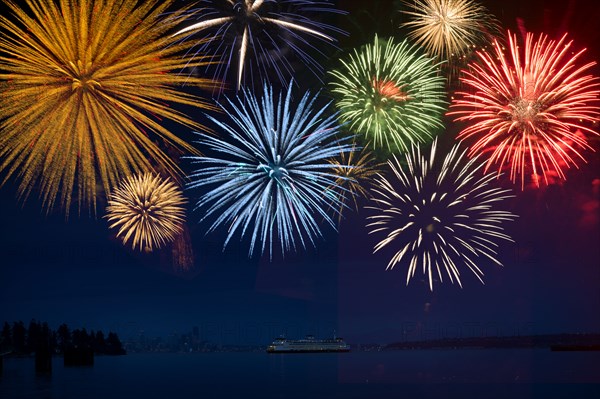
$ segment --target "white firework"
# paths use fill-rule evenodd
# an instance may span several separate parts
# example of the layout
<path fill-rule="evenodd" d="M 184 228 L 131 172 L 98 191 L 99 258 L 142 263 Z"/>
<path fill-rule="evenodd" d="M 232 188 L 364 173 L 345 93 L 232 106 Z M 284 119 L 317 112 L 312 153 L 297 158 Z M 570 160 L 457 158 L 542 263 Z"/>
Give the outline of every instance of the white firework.
<path fill-rule="evenodd" d="M 436 155 L 437 139 L 433 144 L 428 158 L 416 145 L 404 155 L 404 164 L 395 157 L 388 162 L 392 173 L 390 178 L 378 174 L 372 198 L 373 206 L 368 207 L 376 212 L 367 225 L 373 235 L 383 236 L 374 248 L 374 252 L 393 247 L 393 254 L 386 268 L 391 269 L 404 261 L 408 263 L 407 284 L 419 268 L 426 275 L 432 291 L 434 278 L 443 281 L 444 275 L 461 286 L 461 267 L 471 272 L 483 283 L 483 272 L 480 265 L 489 261 L 500 266 L 497 255 L 498 240 L 513 241 L 503 230 L 504 222 L 512 221 L 516 216 L 509 211 L 501 208 L 505 200 L 513 196 L 510 190 L 499 188 L 492 184 L 496 177 L 493 173 L 485 174 L 481 173 L 484 163 L 476 157 L 469 160 L 457 144 L 443 158 Z"/>
<path fill-rule="evenodd" d="M 283 0 L 202 0 L 199 7 L 190 12 L 190 18 L 198 21 L 174 33 L 173 36 L 185 35 L 185 40 L 196 39 L 198 53 L 211 55 L 216 78 L 226 81 L 231 71 L 230 66 L 237 64 L 236 84 L 239 91 L 242 87 L 246 70 L 250 69 L 250 76 L 260 75 L 264 81 L 271 74 L 277 75 L 282 84 L 286 84 L 293 75 L 293 68 L 285 53 L 291 50 L 308 68 L 317 73 L 322 70 L 322 66 L 312 58 L 309 52 L 315 49 L 315 43 L 307 41 L 307 36 L 328 43 L 334 43 L 335 39 L 327 31 L 343 33 L 342 31 L 328 24 L 319 22 L 317 16 L 321 13 L 342 13 L 332 8 L 328 1 Z"/>

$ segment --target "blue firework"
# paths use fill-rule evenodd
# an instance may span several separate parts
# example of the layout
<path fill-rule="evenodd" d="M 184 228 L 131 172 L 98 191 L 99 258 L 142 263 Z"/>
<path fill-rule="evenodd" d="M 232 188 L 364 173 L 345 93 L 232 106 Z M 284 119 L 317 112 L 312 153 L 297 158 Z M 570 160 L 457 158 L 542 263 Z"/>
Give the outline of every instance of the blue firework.
<path fill-rule="evenodd" d="M 319 15 L 323 13 L 341 13 L 327 1 L 285 0 L 201 0 L 198 7 L 191 10 L 189 20 L 195 22 L 176 32 L 173 36 L 182 36 L 184 40 L 195 40 L 197 44 L 192 50 L 197 54 L 208 55 L 212 62 L 209 67 L 215 79 L 226 82 L 235 80 L 238 91 L 245 81 L 246 72 L 250 76 L 260 76 L 265 80 L 274 73 L 283 85 L 289 81 L 294 69 L 287 55 L 293 54 L 299 59 L 314 73 L 319 76 L 322 71 L 321 65 L 312 58 L 311 53 L 318 52 L 314 40 L 333 44 L 336 40 L 329 33 L 344 33 L 333 26 L 319 21 Z"/>
<path fill-rule="evenodd" d="M 292 91 L 290 83 L 285 96 L 281 94 L 275 99 L 272 87 L 264 86 L 264 95 L 261 100 L 247 90 L 235 101 L 227 99 L 226 105 L 218 104 L 232 122 L 227 122 L 208 116 L 225 138 L 201 134 L 198 143 L 213 156 L 191 157 L 201 167 L 190 176 L 190 188 L 204 187 L 206 192 L 198 200 L 196 209 L 206 210 L 202 220 L 215 217 L 208 232 L 220 226 L 227 226 L 228 232 L 224 245 L 239 231 L 242 237 L 250 235 L 250 256 L 258 242 L 263 254 L 267 246 L 272 257 L 274 241 L 280 241 L 282 253 L 297 247 L 297 241 L 305 249 L 308 241 L 315 246 L 315 238 L 322 235 L 320 225 L 324 222 L 336 229 L 331 214 L 337 216 L 344 200 L 339 194 L 343 189 L 330 161 L 343 153 L 352 151 L 353 147 L 335 136 L 339 131 L 335 114 L 325 116 L 326 107 L 314 111 L 315 97 L 306 92 L 294 110 L 291 101 Z"/>

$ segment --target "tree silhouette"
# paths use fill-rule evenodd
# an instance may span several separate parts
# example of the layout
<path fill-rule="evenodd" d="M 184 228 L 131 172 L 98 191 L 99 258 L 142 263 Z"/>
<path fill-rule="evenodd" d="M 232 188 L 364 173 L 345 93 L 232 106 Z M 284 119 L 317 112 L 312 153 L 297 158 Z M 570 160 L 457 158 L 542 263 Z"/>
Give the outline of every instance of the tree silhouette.
<path fill-rule="evenodd" d="M 26 329 L 23 322 L 19 321 L 13 323 L 12 334 L 13 347 L 15 352 L 22 354 L 26 353 Z"/>
<path fill-rule="evenodd" d="M 57 340 L 58 348 L 61 353 L 64 353 L 65 349 L 71 345 L 71 333 L 69 328 L 66 324 L 62 323 L 59 327 L 57 331 Z"/>
<path fill-rule="evenodd" d="M 1 333 L 0 334 L 0 352 L 8 352 L 13 350 L 12 334 L 12 330 L 9 323 L 8 322 L 4 322 L 3 328 Z"/>
<path fill-rule="evenodd" d="M 7 352 L 13 352 L 18 355 L 28 355 L 34 352 L 42 352 L 50 354 L 63 354 L 67 351 L 75 349 L 89 350 L 96 354 L 120 355 L 126 353 L 116 333 L 110 332 L 106 338 L 101 330 L 88 332 L 85 328 L 72 330 L 63 322 L 55 332 L 50 328 L 47 322 L 42 323 L 32 319 L 27 329 L 22 321 L 13 322 L 12 327 L 8 322 L 4 322 L 0 335 L 0 353 Z"/>
<path fill-rule="evenodd" d="M 94 349 L 95 353 L 106 353 L 107 346 L 106 341 L 104 335 L 102 331 L 97 331 L 94 338 Z"/>
<path fill-rule="evenodd" d="M 106 354 L 112 354 L 114 355 L 125 354 L 125 350 L 123 348 L 120 340 L 119 339 L 117 334 L 112 332 L 109 332 L 106 342 Z"/>
<path fill-rule="evenodd" d="M 32 319 L 29 324 L 26 337 L 26 345 L 25 352 L 28 353 L 34 352 L 36 349 L 40 340 L 41 325 L 34 319 Z"/>

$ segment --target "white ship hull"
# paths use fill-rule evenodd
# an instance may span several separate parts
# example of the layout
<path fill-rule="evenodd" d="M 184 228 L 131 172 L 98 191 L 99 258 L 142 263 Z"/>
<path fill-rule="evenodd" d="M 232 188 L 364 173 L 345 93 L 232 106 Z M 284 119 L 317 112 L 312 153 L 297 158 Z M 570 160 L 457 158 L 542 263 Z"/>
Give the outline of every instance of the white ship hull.
<path fill-rule="evenodd" d="M 345 343 L 341 338 L 337 338 L 325 340 L 317 340 L 311 337 L 307 337 L 306 339 L 298 340 L 287 340 L 283 338 L 276 339 L 267 349 L 267 352 L 272 353 L 307 353 L 330 352 L 350 352 L 350 346 Z"/>

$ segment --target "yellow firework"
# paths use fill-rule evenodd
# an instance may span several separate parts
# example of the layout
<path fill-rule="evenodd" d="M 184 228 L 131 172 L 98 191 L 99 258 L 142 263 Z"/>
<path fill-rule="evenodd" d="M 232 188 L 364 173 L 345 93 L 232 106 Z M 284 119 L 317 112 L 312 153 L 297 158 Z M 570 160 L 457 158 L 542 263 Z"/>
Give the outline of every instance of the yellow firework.
<path fill-rule="evenodd" d="M 483 39 L 499 32 L 499 26 L 497 22 L 489 13 L 486 8 L 471 0 L 403 0 L 411 10 L 403 12 L 412 18 L 402 25 L 411 29 L 410 37 L 423 46 L 430 55 L 446 60 L 464 55 L 475 46 L 479 45 Z"/>
<path fill-rule="evenodd" d="M 121 238 L 124 245 L 130 243 L 134 249 L 151 251 L 173 241 L 183 230 L 185 211 L 184 205 L 186 201 L 180 188 L 169 179 L 163 179 L 159 176 L 148 173 L 138 175 L 133 175 L 123 181 L 110 197 L 106 217 L 110 223 L 110 228 L 118 228 L 117 237 Z"/>
<path fill-rule="evenodd" d="M 39 190 L 44 206 L 49 209 L 58 203 L 68 211 L 72 203 L 96 208 L 96 198 L 103 190 L 107 193 L 122 177 L 139 171 L 162 170 L 173 176 L 179 176 L 179 169 L 174 161 L 161 150 L 160 144 L 193 153 L 193 148 L 160 123 L 164 118 L 196 130 L 203 128 L 185 115 L 168 106 L 173 103 L 208 108 L 208 104 L 196 97 L 178 90 L 177 86 L 184 83 L 205 88 L 211 86 L 211 81 L 177 74 L 190 63 L 179 55 L 183 47 L 166 33 L 182 21 L 182 12 L 165 14 L 172 1 L 101 0 L 26 0 L 18 4 L 5 0 L 13 16 L 0 15 L 0 166 L 5 181 L 12 177 L 20 179 L 19 193 L 25 199 L 32 191 Z"/>

